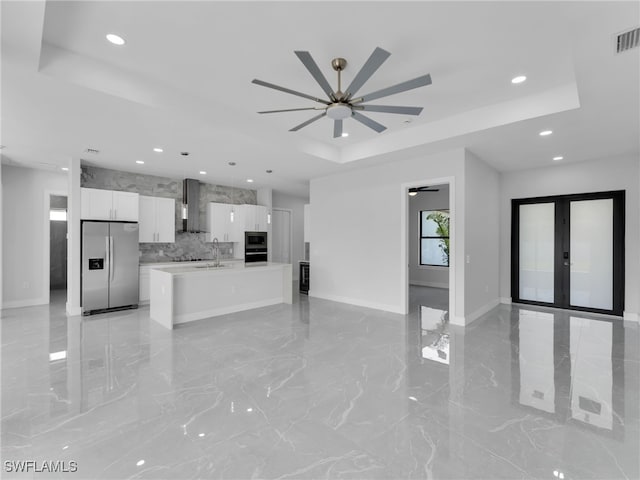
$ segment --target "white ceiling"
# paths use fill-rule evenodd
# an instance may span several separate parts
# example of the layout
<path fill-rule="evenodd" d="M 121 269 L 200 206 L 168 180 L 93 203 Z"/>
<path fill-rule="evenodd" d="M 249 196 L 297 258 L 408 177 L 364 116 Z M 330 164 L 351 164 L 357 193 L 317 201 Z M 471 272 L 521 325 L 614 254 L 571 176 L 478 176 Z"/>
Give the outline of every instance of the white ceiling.
<path fill-rule="evenodd" d="M 257 181 L 252 185 L 306 196 L 310 178 L 450 148 L 466 147 L 501 171 L 551 165 L 553 156 L 562 154 L 567 162 L 639 153 L 640 49 L 615 56 L 614 34 L 640 24 L 639 2 L 290 2 L 146 1 L 20 2 L 2 1 L 2 112 L 1 140 L 3 161 L 55 170 L 75 157 L 98 166 L 177 177 L 192 177 L 213 183 L 242 185 L 249 176 Z M 424 106 L 424 112 L 409 124 L 405 115 L 368 114 L 389 129 L 379 134 L 348 118 L 344 123 L 350 137 L 332 139 L 332 121 L 324 118 L 295 133 L 287 130 L 317 113 L 305 112 L 258 115 L 259 110 L 316 106 L 313 102 L 252 84 L 253 77 L 320 97 L 325 95 L 294 54 L 294 50 L 308 50 L 334 88 L 337 82 L 329 61 L 339 55 L 349 62 L 342 81 L 346 86 L 378 45 L 393 54 L 358 93 L 365 93 L 430 73 L 434 84 L 372 102 L 378 104 Z M 121 34 L 128 42 L 121 48 L 104 40 L 109 32 Z M 521 73 L 529 78 L 523 85 L 512 85 L 510 79 Z M 538 131 L 549 128 L 555 132 L 551 137 L 539 138 Z M 101 150 L 98 155 L 84 153 L 87 147 Z M 164 148 L 162 155 L 151 151 L 156 145 Z"/>

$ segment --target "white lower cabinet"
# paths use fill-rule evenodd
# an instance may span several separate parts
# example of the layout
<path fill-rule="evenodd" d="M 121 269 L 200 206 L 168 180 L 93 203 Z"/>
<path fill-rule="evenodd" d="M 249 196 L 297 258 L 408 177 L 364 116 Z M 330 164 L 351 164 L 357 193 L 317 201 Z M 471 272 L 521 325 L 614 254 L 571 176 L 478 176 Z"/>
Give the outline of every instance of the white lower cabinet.
<path fill-rule="evenodd" d="M 175 243 L 175 199 L 171 198 L 139 196 L 139 226 L 140 230 L 139 239 L 141 243 Z"/>

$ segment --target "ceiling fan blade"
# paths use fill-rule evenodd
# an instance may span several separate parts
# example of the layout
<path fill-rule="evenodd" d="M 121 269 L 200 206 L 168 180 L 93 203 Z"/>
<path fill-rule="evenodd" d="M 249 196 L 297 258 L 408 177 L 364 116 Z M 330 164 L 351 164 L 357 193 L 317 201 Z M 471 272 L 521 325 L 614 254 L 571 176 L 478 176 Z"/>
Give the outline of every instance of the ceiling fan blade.
<path fill-rule="evenodd" d="M 273 113 L 290 112 L 294 111 L 315 110 L 324 110 L 324 108 L 320 107 L 308 107 L 310 108 L 305 108 L 285 109 L 280 110 L 260 111 L 256 113 L 263 114 Z"/>
<path fill-rule="evenodd" d="M 390 53 L 379 47 L 377 47 L 354 78 L 346 91 L 347 96 L 353 96 L 387 59 L 390 55 Z"/>
<path fill-rule="evenodd" d="M 420 77 L 388 87 L 352 100 L 351 103 L 359 103 L 369 101 L 399 93 L 431 84 L 431 78 L 429 74 L 427 74 Z"/>
<path fill-rule="evenodd" d="M 309 52 L 305 51 L 295 51 L 295 53 L 329 98 L 334 99 L 335 97 L 334 93 L 331 87 L 326 78 L 322 73 L 316 63 L 311 56 Z"/>
<path fill-rule="evenodd" d="M 338 119 L 334 120 L 334 129 L 333 138 L 341 137 L 343 132 L 343 120 L 341 119 Z"/>
<path fill-rule="evenodd" d="M 312 123 L 326 115 L 326 111 L 318 115 L 313 117 L 310 119 L 290 129 L 289 131 L 297 131 L 306 126 Z"/>
<path fill-rule="evenodd" d="M 352 115 L 354 119 L 374 130 L 379 133 L 387 129 L 386 127 L 368 117 L 363 115 L 358 112 L 354 111 Z"/>
<path fill-rule="evenodd" d="M 262 86 L 270 88 L 287 93 L 311 100 L 328 105 L 332 102 L 299 92 L 283 87 L 263 81 L 257 79 L 253 79 L 252 83 Z"/>
<path fill-rule="evenodd" d="M 415 115 L 419 115 L 423 109 L 423 107 L 414 107 L 396 106 L 374 105 L 361 105 L 356 108 L 366 111 L 398 114 Z"/>

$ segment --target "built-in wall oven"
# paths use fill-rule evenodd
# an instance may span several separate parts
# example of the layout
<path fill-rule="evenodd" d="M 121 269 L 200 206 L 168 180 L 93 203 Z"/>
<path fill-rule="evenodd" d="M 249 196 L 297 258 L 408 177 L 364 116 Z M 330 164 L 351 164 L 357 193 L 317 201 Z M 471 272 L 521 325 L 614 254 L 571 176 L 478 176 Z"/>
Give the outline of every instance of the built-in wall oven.
<path fill-rule="evenodd" d="M 267 239 L 267 232 L 247 231 L 245 233 L 245 263 L 266 262 L 268 254 Z"/>

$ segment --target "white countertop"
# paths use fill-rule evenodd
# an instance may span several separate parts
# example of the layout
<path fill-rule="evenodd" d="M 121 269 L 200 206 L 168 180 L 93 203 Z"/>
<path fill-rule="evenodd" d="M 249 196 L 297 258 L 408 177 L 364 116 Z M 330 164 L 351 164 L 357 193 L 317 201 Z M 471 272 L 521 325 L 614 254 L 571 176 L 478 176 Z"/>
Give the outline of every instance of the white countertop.
<path fill-rule="evenodd" d="M 151 262 L 139 263 L 139 268 L 148 267 L 156 268 L 160 267 L 181 266 L 193 265 L 210 264 L 214 262 L 214 260 L 210 259 L 208 260 L 190 261 L 170 262 L 172 261 L 158 262 Z M 224 264 L 232 262 L 244 262 L 244 258 L 227 258 L 225 259 L 220 259 L 220 263 Z"/>
<path fill-rule="evenodd" d="M 263 269 L 276 269 L 291 265 L 289 264 L 270 262 L 263 262 L 246 264 L 243 262 L 233 262 L 225 263 L 223 260 L 220 267 L 214 267 L 214 261 L 206 262 L 188 262 L 190 265 L 181 264 L 177 265 L 173 264 L 169 266 L 163 267 L 155 266 L 153 271 L 160 271 L 174 275 L 197 274 L 206 274 L 230 272 L 249 271 L 253 271 Z"/>

